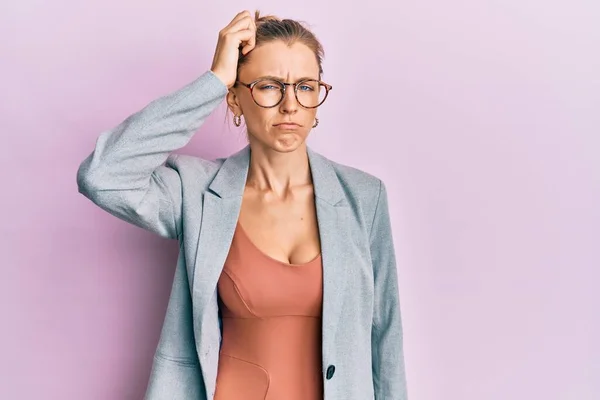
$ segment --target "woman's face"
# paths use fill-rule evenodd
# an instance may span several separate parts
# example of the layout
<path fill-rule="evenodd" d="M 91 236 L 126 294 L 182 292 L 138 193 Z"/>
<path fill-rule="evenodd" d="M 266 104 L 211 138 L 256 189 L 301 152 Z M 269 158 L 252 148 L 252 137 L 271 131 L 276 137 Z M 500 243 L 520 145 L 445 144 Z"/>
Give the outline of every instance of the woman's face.
<path fill-rule="evenodd" d="M 304 143 L 315 121 L 316 109 L 308 109 L 301 106 L 295 98 L 293 86 L 287 86 L 284 98 L 279 105 L 271 108 L 263 108 L 256 104 L 252 98 L 250 89 L 239 84 L 231 88 L 227 98 L 228 105 L 235 115 L 243 115 L 248 132 L 248 137 L 250 144 L 254 144 L 281 152 L 288 152 L 296 149 Z M 249 54 L 247 63 L 240 68 L 237 79 L 241 82 L 248 84 L 260 78 L 267 77 L 275 78 L 283 82 L 294 83 L 306 78 L 319 79 L 319 67 L 315 55 L 311 49 L 298 41 L 290 46 L 281 41 L 277 40 L 262 45 L 253 49 Z M 256 95 L 259 89 L 257 85 L 254 90 Z M 281 123 L 292 123 L 287 125 Z"/>

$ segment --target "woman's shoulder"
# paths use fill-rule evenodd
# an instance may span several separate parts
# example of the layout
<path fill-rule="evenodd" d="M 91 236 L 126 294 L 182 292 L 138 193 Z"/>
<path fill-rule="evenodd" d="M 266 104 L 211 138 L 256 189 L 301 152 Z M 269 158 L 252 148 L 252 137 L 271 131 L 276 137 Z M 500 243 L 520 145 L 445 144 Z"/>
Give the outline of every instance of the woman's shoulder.
<path fill-rule="evenodd" d="M 385 191 L 385 186 L 381 178 L 372 173 L 366 171 L 362 169 L 329 159 L 319 154 L 319 156 L 324 158 L 331 167 L 335 174 L 341 186 L 347 200 L 351 207 L 356 207 L 364 213 L 366 218 L 372 218 L 379 202 L 381 193 Z"/>
<path fill-rule="evenodd" d="M 172 153 L 168 156 L 165 165 L 177 171 L 183 184 L 186 185 L 193 184 L 203 186 L 208 185 L 216 175 L 224 161 L 224 158 L 211 159 L 185 154 Z"/>
<path fill-rule="evenodd" d="M 383 183 L 381 178 L 374 174 L 353 166 L 336 161 L 327 158 L 327 160 L 336 174 L 341 184 L 346 188 L 354 191 L 358 193 L 371 193 L 374 191 L 377 193 Z"/>
<path fill-rule="evenodd" d="M 184 154 L 171 153 L 166 162 L 168 166 L 175 168 L 179 170 L 183 169 L 187 170 L 188 169 L 197 171 L 197 173 L 208 174 L 215 174 L 224 160 L 223 158 L 211 159 Z"/>

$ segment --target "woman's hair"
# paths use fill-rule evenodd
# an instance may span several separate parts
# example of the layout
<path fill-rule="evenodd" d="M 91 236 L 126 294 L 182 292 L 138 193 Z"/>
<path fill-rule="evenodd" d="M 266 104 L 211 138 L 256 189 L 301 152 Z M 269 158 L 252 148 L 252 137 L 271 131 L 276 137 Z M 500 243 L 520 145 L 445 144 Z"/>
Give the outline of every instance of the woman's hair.
<path fill-rule="evenodd" d="M 281 19 L 272 15 L 260 16 L 260 11 L 255 11 L 256 37 L 256 47 L 269 42 L 280 40 L 290 46 L 297 42 L 304 44 L 312 50 L 315 55 L 319 68 L 319 79 L 323 73 L 322 62 L 324 55 L 323 47 L 314 34 L 300 22 L 292 19 Z M 243 56 L 240 49 L 238 64 L 238 73 L 241 66 L 245 64 L 248 60 L 248 55 Z"/>

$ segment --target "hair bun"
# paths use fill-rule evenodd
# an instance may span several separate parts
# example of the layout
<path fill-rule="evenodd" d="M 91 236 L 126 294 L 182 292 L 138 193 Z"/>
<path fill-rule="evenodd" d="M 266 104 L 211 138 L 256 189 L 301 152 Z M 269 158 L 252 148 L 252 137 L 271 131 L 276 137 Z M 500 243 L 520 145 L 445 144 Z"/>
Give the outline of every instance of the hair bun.
<path fill-rule="evenodd" d="M 282 20 L 281 19 L 273 15 L 269 15 L 261 16 L 259 10 L 255 10 L 255 24 L 259 24 L 270 21 L 276 21 L 280 22 Z"/>

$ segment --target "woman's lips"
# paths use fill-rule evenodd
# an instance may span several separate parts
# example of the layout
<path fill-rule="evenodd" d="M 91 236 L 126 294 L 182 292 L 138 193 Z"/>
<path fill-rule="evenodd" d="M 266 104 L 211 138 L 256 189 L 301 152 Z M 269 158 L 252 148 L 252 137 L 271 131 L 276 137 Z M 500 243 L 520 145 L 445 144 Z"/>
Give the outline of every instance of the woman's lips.
<path fill-rule="evenodd" d="M 276 124 L 275 126 L 281 129 L 297 129 L 301 126 L 299 124 L 293 123 L 279 123 L 281 124 Z"/>

